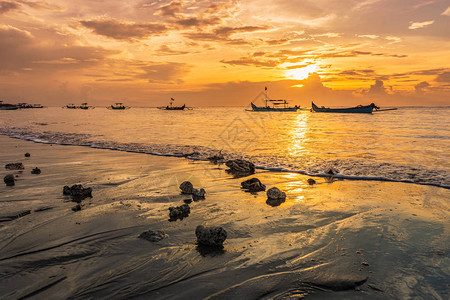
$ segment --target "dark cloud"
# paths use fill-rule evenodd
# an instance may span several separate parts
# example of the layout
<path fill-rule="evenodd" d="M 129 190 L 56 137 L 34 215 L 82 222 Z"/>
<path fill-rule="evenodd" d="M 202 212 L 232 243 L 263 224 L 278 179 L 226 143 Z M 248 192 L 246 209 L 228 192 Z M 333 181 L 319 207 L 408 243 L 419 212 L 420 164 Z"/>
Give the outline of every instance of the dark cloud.
<path fill-rule="evenodd" d="M 418 84 L 414 86 L 415 90 L 417 94 L 421 94 L 425 92 L 423 91 L 431 85 L 428 82 L 424 81 L 423 81 Z"/>
<path fill-rule="evenodd" d="M 4 1 L 0 1 L 0 15 L 10 11 L 15 10 L 20 8 L 20 6 L 18 3 L 14 2 Z"/>
<path fill-rule="evenodd" d="M 166 32 L 167 28 L 165 25 L 157 23 L 132 23 L 119 21 L 117 20 L 109 19 L 107 20 L 99 20 L 79 21 L 82 25 L 93 30 L 97 34 L 105 36 L 111 38 L 119 40 L 131 40 L 135 39 L 144 38 L 155 35 L 160 35 Z"/>
<path fill-rule="evenodd" d="M 214 32 L 218 35 L 227 37 L 237 33 L 246 33 L 258 31 L 263 31 L 269 29 L 269 27 L 267 26 L 242 26 L 240 27 L 220 27 L 215 29 Z"/>
<path fill-rule="evenodd" d="M 175 24 L 179 25 L 182 27 L 201 27 L 205 26 L 216 25 L 221 23 L 221 19 L 217 17 L 207 18 L 191 17 L 187 17 L 189 18 L 182 18 L 175 20 Z"/>
<path fill-rule="evenodd" d="M 182 12 L 183 7 L 182 3 L 177 1 L 174 1 L 170 3 L 170 4 L 162 6 L 157 10 L 155 14 L 165 17 L 169 17 L 173 18 L 177 16 L 178 14 Z"/>
<path fill-rule="evenodd" d="M 164 45 L 162 45 L 158 48 L 157 53 L 159 55 L 181 55 L 190 53 L 188 51 L 174 50 L 169 47 L 170 46 Z"/>
<path fill-rule="evenodd" d="M 369 69 L 351 69 L 347 70 L 344 70 L 336 74 L 341 77 L 352 80 L 372 80 L 376 75 L 375 70 Z"/>
<path fill-rule="evenodd" d="M 366 56 L 364 55 L 371 56 L 393 57 L 396 58 L 404 58 L 408 57 L 407 55 L 391 54 L 379 53 L 375 53 L 368 51 L 360 51 L 356 50 L 346 51 L 331 51 L 323 53 L 320 53 L 320 50 L 315 52 L 311 52 L 311 54 L 316 55 L 321 58 L 342 58 L 349 57 Z"/>
<path fill-rule="evenodd" d="M 215 28 L 212 32 L 190 32 L 183 34 L 187 37 L 193 40 L 211 41 L 224 42 L 234 42 L 234 44 L 249 44 L 250 42 L 243 39 L 234 40 L 230 38 L 235 34 L 242 33 L 249 33 L 257 31 L 264 31 L 270 28 L 267 26 L 250 26 L 232 27 L 223 26 Z"/>
<path fill-rule="evenodd" d="M 263 56 L 267 53 L 266 52 L 260 51 L 256 52 L 255 52 L 251 55 L 254 57 L 258 57 Z"/>
<path fill-rule="evenodd" d="M 450 72 L 446 71 L 448 72 L 444 72 L 440 74 L 436 77 L 435 81 L 439 82 L 450 83 Z"/>
<path fill-rule="evenodd" d="M 33 1 L 19 0 L 19 2 L 33 9 L 40 10 L 60 11 L 64 9 L 60 6 L 48 3 L 49 2 L 41 1 Z"/>
<path fill-rule="evenodd" d="M 276 39 L 270 40 L 266 40 L 265 43 L 269 45 L 284 45 L 290 42 L 290 39 L 286 38 L 282 38 L 284 39 Z"/>
<path fill-rule="evenodd" d="M 32 35 L 28 32 L 11 26 L 0 26 L 0 65 L 2 70 L 12 72 L 41 72 L 63 70 L 78 69 L 99 64 L 103 59 L 109 55 L 118 53 L 117 51 L 107 50 L 97 47 L 86 47 L 74 45 L 48 45 L 42 44 L 40 40 Z M 57 32 L 53 32 L 55 40 L 58 36 Z"/>

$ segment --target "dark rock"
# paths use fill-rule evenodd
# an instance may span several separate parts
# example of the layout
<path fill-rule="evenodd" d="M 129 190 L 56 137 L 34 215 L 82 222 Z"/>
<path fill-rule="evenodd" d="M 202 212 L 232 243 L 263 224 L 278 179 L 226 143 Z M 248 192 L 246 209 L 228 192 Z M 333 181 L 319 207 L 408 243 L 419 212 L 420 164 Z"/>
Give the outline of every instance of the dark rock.
<path fill-rule="evenodd" d="M 241 183 L 241 188 L 250 192 L 255 192 L 264 191 L 266 190 L 266 186 L 260 182 L 261 181 L 257 178 L 252 178 Z"/>
<path fill-rule="evenodd" d="M 23 164 L 20 162 L 16 163 L 9 163 L 5 165 L 5 168 L 11 170 L 23 170 L 24 168 Z"/>
<path fill-rule="evenodd" d="M 328 175 L 333 176 L 339 173 L 339 171 L 334 168 L 335 167 L 330 166 L 329 167 L 325 169 L 324 173 Z"/>
<path fill-rule="evenodd" d="M 184 199 L 183 202 L 187 204 L 188 204 L 192 203 L 192 199 Z"/>
<path fill-rule="evenodd" d="M 15 179 L 13 174 L 8 174 L 4 177 L 4 181 L 7 186 L 14 186 L 15 184 Z"/>
<path fill-rule="evenodd" d="M 195 189 L 192 184 L 188 181 L 184 181 L 180 186 L 180 188 L 182 192 L 182 194 L 191 194 L 193 198 L 194 202 L 195 201 L 202 199 L 206 199 L 205 198 L 206 191 L 203 188 L 199 189 Z"/>
<path fill-rule="evenodd" d="M 64 186 L 63 190 L 63 194 L 66 195 L 72 196 L 73 201 L 78 203 L 82 200 L 88 197 L 92 198 L 92 188 L 84 188 L 81 184 L 79 185 L 73 185 L 72 187 L 66 186 Z"/>
<path fill-rule="evenodd" d="M 28 152 L 23 155 L 26 157 L 30 157 L 30 152 L 29 154 Z"/>
<path fill-rule="evenodd" d="M 31 174 L 40 174 L 41 172 L 41 171 L 38 167 L 34 167 L 36 168 L 32 169 Z"/>
<path fill-rule="evenodd" d="M 150 230 L 145 232 L 144 232 L 139 235 L 139 238 L 141 238 L 151 242 L 157 242 L 169 236 L 162 231 L 154 231 Z"/>
<path fill-rule="evenodd" d="M 190 212 L 190 208 L 188 204 L 183 204 L 183 205 L 176 207 L 170 207 L 169 210 L 169 221 L 174 222 L 172 221 L 177 221 L 178 219 L 183 220 L 183 218 L 188 217 Z"/>
<path fill-rule="evenodd" d="M 271 187 L 267 192 L 267 197 L 270 199 L 284 199 L 286 198 L 286 194 L 285 193 L 280 191 L 277 187 Z"/>
<path fill-rule="evenodd" d="M 75 211 L 73 212 L 80 211 L 82 208 L 81 204 L 78 204 L 73 207 L 72 206 L 72 210 Z"/>
<path fill-rule="evenodd" d="M 200 200 L 205 199 L 205 196 L 206 192 L 202 187 L 199 191 L 198 189 L 193 189 L 192 194 L 193 200 L 196 201 Z"/>
<path fill-rule="evenodd" d="M 269 198 L 266 200 L 266 204 L 271 205 L 269 206 L 275 207 L 280 205 L 285 202 L 285 199 L 273 199 Z"/>
<path fill-rule="evenodd" d="M 286 196 L 286 194 L 285 193 L 280 191 L 278 188 L 274 187 L 272 187 L 267 191 L 267 195 L 268 199 L 267 198 L 266 204 L 267 204 L 274 207 L 277 206 L 278 206 L 282 203 L 285 202 Z"/>
<path fill-rule="evenodd" d="M 200 225 L 198 225 L 195 232 L 197 239 L 197 243 L 200 245 L 212 247 L 218 247 L 222 248 L 223 246 L 223 242 L 226 240 L 227 236 L 227 232 L 221 227 L 207 227 Z"/>
<path fill-rule="evenodd" d="M 192 194 L 193 187 L 192 183 L 188 181 L 184 181 L 179 187 L 181 190 L 183 194 Z"/>
<path fill-rule="evenodd" d="M 217 155 L 213 155 L 213 156 L 206 158 L 210 161 L 216 164 L 220 161 L 224 159 L 224 157 L 221 152 L 220 150 L 219 153 Z"/>
<path fill-rule="evenodd" d="M 307 180 L 307 182 L 309 185 L 313 185 L 317 183 L 316 182 L 314 179 L 310 178 Z"/>
<path fill-rule="evenodd" d="M 236 160 L 230 160 L 226 162 L 226 166 L 229 168 L 227 172 L 237 177 L 241 177 L 250 175 L 255 173 L 255 168 L 254 164 L 248 161 L 243 160 L 239 159 L 234 159 Z"/>

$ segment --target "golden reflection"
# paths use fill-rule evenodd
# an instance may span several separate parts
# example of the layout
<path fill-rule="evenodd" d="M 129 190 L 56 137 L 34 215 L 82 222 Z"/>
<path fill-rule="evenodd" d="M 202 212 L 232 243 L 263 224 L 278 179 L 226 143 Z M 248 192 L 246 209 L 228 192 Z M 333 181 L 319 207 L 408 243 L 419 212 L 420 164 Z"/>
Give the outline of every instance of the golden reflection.
<path fill-rule="evenodd" d="M 298 156 L 308 154 L 308 149 L 306 145 L 307 140 L 306 135 L 308 128 L 307 121 L 310 115 L 310 114 L 306 112 L 302 112 L 297 115 L 292 126 L 290 133 L 290 142 L 288 146 L 288 152 L 290 156 Z"/>
<path fill-rule="evenodd" d="M 293 200 L 296 202 L 303 202 L 305 199 L 304 192 L 304 188 L 308 185 L 304 182 L 298 180 L 302 177 L 299 177 L 299 174 L 293 173 L 286 173 L 288 174 L 284 174 L 284 176 L 287 180 L 285 187 L 289 195 L 296 195 L 295 199 Z"/>

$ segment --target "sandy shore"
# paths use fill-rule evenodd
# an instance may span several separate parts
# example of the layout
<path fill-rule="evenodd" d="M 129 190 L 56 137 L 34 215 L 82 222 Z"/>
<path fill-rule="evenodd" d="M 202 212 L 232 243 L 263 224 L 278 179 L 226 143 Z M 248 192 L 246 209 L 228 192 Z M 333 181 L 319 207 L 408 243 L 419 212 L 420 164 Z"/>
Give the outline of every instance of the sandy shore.
<path fill-rule="evenodd" d="M 287 193 L 286 202 L 276 207 L 267 206 L 265 193 L 249 194 L 240 189 L 241 179 L 235 179 L 225 172 L 226 167 L 183 159 L 81 147 L 39 144 L 0 136 L 1 178 L 10 173 L 18 175 L 15 187 L 0 186 L 0 242 L 0 298 L 15 299 L 28 296 L 38 299 L 61 298 L 195 298 L 246 299 L 296 297 L 319 298 L 371 298 L 375 299 L 402 298 L 447 299 L 450 295 L 449 222 L 449 207 L 450 191 L 442 188 L 401 183 L 366 181 L 329 181 L 319 177 L 315 186 L 306 184 L 309 177 L 297 174 L 260 171 L 254 175 L 270 188 L 274 186 Z M 188 179 L 197 187 L 204 187 L 207 193 L 206 199 L 192 203 L 190 217 L 174 222 L 168 222 L 168 207 L 181 205 L 187 197 L 180 194 L 178 185 Z M 222 251 L 204 252 L 196 246 L 195 229 L 199 224 L 223 226 L 229 232 Z M 72 212 L 73 203 L 62 192 L 63 185 L 82 184 L 93 189 L 93 198 L 85 200 L 82 211 Z M 149 229 L 164 231 L 169 237 L 155 243 L 138 238 L 139 234 Z M 24 172 L 5 170 L 3 166 L 11 162 L 24 162 Z M 34 166 L 43 170 L 39 176 L 29 173 Z M 14 219 L 22 211 L 30 212 Z M 32 154 L 28 159 L 23 156 L 25 152 Z"/>

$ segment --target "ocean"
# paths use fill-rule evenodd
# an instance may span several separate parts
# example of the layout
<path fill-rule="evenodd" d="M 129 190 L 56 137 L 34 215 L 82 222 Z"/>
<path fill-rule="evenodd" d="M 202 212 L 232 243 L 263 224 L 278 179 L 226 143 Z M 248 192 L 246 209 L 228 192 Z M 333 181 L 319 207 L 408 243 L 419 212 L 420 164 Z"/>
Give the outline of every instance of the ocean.
<path fill-rule="evenodd" d="M 450 107 L 405 107 L 394 111 L 378 112 L 371 114 L 324 114 L 305 111 L 284 113 L 274 112 L 252 112 L 243 107 L 220 107 L 196 108 L 184 111 L 166 111 L 153 108 L 134 108 L 123 111 L 112 111 L 100 107 L 88 110 L 78 110 L 50 107 L 42 109 L 33 109 L 14 111 L 2 111 L 0 122 L 0 134 L 36 142 L 66 145 L 75 145 L 170 156 L 185 156 L 192 153 L 191 159 L 206 159 L 220 151 L 228 158 L 243 158 L 253 161 L 259 168 L 280 171 L 288 171 L 311 175 L 319 175 L 332 166 L 342 178 L 387 180 L 432 185 L 450 188 Z"/>

